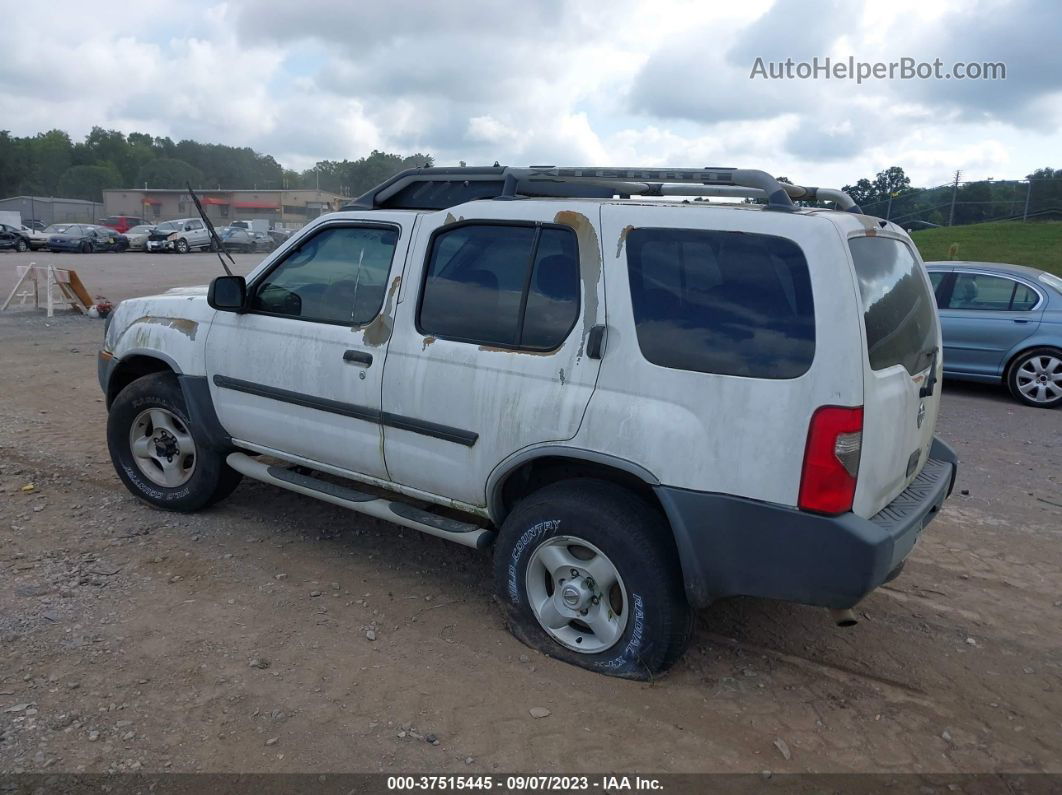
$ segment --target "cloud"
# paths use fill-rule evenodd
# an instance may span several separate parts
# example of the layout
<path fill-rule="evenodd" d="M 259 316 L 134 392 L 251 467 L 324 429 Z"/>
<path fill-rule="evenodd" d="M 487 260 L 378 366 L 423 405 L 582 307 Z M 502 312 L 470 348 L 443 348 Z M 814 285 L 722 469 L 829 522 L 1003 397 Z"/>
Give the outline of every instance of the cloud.
<path fill-rule="evenodd" d="M 918 182 L 942 181 L 957 167 L 972 176 L 1018 177 L 1041 165 L 1062 166 L 1062 50 L 1053 42 L 1062 26 L 1062 6 L 1050 0 L 982 0 L 973 8 L 958 0 L 894 0 L 887 4 L 745 0 L 740 5 L 671 0 L 653 3 L 619 0 L 606 8 L 568 0 L 516 4 L 477 0 L 424 3 L 419 0 L 321 0 L 309 7 L 278 0 L 191 0 L 178 16 L 161 0 L 116 1 L 105 24 L 75 0 L 53 0 L 46 25 L 29 13 L 7 15 L 0 59 L 0 119 L 20 136 L 59 126 L 79 139 L 94 125 L 244 146 L 273 155 L 288 167 L 308 168 L 321 159 L 357 158 L 374 149 L 430 153 L 441 163 L 526 163 L 758 167 L 815 184 L 843 184 L 898 163 Z M 1007 81 L 893 81 L 751 80 L 754 59 L 799 60 L 826 56 L 864 60 L 1006 61 Z"/>

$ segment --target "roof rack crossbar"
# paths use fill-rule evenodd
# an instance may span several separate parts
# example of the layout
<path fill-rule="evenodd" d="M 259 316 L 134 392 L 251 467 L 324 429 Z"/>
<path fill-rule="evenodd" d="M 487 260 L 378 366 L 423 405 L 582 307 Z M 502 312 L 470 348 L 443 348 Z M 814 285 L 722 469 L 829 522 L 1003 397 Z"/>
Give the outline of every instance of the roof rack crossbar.
<path fill-rule="evenodd" d="M 707 196 L 763 198 L 767 201 L 765 209 L 787 212 L 795 211 L 794 200 L 834 202 L 840 209 L 861 212 L 854 201 L 843 191 L 782 183 L 761 170 L 712 167 L 697 169 L 614 168 L 537 166 L 527 167 L 494 167 L 463 167 L 417 168 L 401 172 L 357 199 L 348 209 L 381 208 L 405 196 L 419 184 L 440 187 L 452 182 L 454 203 L 469 200 L 461 197 L 475 194 L 477 199 L 497 188 L 494 198 L 511 199 L 522 197 L 559 197 L 608 198 L 614 195 L 633 196 Z M 436 205 L 448 201 L 444 192 L 434 195 L 431 206 L 416 207 L 416 199 L 407 198 L 401 206 L 413 209 L 444 209 Z"/>

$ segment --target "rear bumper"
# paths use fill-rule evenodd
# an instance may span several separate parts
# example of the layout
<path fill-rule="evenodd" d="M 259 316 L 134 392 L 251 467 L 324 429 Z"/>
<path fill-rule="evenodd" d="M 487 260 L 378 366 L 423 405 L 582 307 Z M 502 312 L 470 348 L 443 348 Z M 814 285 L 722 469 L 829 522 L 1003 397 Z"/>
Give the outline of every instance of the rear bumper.
<path fill-rule="evenodd" d="M 925 526 L 933 519 L 953 489 L 958 461 L 952 448 L 935 438 L 927 463 L 911 485 L 879 513 L 867 520 L 852 513 L 829 517 L 803 512 L 790 507 L 719 494 L 692 491 L 661 486 L 656 489 L 674 531 L 690 603 L 699 607 L 725 596 L 747 595 L 836 608 L 849 608 L 889 578 L 910 553 Z"/>

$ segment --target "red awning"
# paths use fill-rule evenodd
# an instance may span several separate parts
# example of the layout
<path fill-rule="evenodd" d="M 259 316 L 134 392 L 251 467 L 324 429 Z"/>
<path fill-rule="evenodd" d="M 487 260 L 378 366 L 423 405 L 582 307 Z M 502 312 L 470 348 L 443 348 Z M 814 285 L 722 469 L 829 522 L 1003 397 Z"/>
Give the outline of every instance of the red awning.
<path fill-rule="evenodd" d="M 205 197 L 202 199 L 202 203 L 208 205 L 228 205 L 231 203 L 228 199 L 212 197 Z"/>
<path fill-rule="evenodd" d="M 254 209 L 266 209 L 279 210 L 279 204 L 263 201 L 238 201 L 233 203 L 233 206 L 237 208 Z"/>

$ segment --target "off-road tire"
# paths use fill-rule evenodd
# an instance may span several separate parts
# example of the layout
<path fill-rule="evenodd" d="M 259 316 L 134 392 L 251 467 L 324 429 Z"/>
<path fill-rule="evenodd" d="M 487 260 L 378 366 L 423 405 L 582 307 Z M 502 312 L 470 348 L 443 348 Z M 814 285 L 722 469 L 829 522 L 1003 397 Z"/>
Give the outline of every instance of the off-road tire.
<path fill-rule="evenodd" d="M 226 465 L 223 452 L 210 448 L 200 431 L 190 422 L 180 386 L 172 373 L 156 373 L 141 377 L 124 388 L 115 399 L 110 408 L 107 425 L 107 441 L 112 462 L 119 477 L 132 494 L 154 506 L 178 512 L 192 512 L 209 506 L 229 496 L 242 479 L 242 475 Z M 175 488 L 158 485 L 146 477 L 135 460 L 130 445 L 130 430 L 138 415 L 151 408 L 161 408 L 176 416 L 187 429 L 195 443 L 195 467 L 189 481 Z"/>
<path fill-rule="evenodd" d="M 1026 362 L 1037 357 L 1052 357 L 1056 359 L 1062 359 L 1062 350 L 1051 347 L 1039 347 L 1022 353 L 1015 358 L 1008 369 L 1006 381 L 1009 391 L 1014 399 L 1028 406 L 1051 409 L 1062 406 L 1062 396 L 1053 399 L 1042 401 L 1032 400 L 1020 391 L 1018 381 L 1019 370 Z"/>
<path fill-rule="evenodd" d="M 494 551 L 495 592 L 511 632 L 525 644 L 545 654 L 588 670 L 628 679 L 647 680 L 665 671 L 682 655 L 692 634 L 694 615 L 684 592 L 681 570 L 668 527 L 662 516 L 637 495 L 612 483 L 591 479 L 576 479 L 546 486 L 518 503 L 502 525 Z M 527 568 L 538 546 L 557 536 L 569 536 L 589 542 L 605 553 L 621 576 L 628 596 L 626 628 L 612 646 L 596 654 L 577 652 L 562 645 L 545 631 L 531 608 L 526 589 Z"/>

